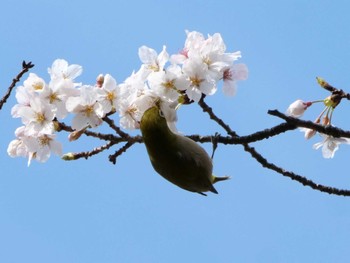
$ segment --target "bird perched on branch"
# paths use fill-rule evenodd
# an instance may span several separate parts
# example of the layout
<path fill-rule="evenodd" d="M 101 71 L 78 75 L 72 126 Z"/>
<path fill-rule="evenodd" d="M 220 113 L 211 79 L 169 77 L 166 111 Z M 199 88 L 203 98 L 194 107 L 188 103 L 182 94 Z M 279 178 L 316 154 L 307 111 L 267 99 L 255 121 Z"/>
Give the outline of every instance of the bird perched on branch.
<path fill-rule="evenodd" d="M 212 174 L 213 167 L 212 160 L 204 149 L 194 141 L 189 138 L 173 132 L 169 129 L 166 119 L 161 109 L 159 100 L 153 107 L 146 110 L 141 120 L 140 127 L 144 142 L 146 146 L 149 157 L 153 167 L 159 174 L 169 181 L 183 189 L 205 195 L 207 195 L 203 193 L 209 191 L 217 194 L 218 193 L 213 184 L 217 182 L 229 179 L 229 176 L 221 177 L 217 177 Z"/>

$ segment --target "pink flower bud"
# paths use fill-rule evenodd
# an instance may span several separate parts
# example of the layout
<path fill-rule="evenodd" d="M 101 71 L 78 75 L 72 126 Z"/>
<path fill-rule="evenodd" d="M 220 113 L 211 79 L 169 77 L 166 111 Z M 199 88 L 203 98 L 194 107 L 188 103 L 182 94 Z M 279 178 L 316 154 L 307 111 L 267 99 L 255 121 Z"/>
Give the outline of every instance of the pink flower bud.
<path fill-rule="evenodd" d="M 313 137 L 316 133 L 316 130 L 310 129 L 306 129 L 304 130 L 305 132 L 305 139 L 309 139 Z"/>
<path fill-rule="evenodd" d="M 104 76 L 105 75 L 101 74 L 96 78 L 96 86 L 100 88 L 101 88 L 104 82 Z"/>
<path fill-rule="evenodd" d="M 307 128 L 301 128 L 300 130 L 305 133 L 305 139 L 309 139 L 313 137 L 316 133 L 316 130 L 311 129 Z M 318 117 L 314 122 L 315 124 L 319 124 L 320 122 L 320 117 Z"/>
<path fill-rule="evenodd" d="M 288 108 L 285 115 L 297 118 L 301 117 L 307 108 L 312 105 L 312 102 L 305 102 L 301 100 L 297 100 L 291 104 Z"/>

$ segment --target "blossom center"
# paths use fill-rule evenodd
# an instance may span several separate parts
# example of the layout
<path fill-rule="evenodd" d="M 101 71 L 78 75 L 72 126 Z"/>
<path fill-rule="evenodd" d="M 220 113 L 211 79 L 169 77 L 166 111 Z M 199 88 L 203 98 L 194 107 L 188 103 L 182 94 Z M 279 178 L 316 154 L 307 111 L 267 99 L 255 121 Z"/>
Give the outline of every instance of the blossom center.
<path fill-rule="evenodd" d="M 133 106 L 131 106 L 127 109 L 127 113 L 132 116 L 137 112 L 137 108 Z"/>
<path fill-rule="evenodd" d="M 86 110 L 84 110 L 87 116 L 90 117 L 94 111 L 94 107 L 91 105 L 88 106 L 84 109 Z"/>
<path fill-rule="evenodd" d="M 107 100 L 109 100 L 111 102 L 116 98 L 115 94 L 112 92 L 108 92 L 107 95 Z"/>
<path fill-rule="evenodd" d="M 211 60 L 207 57 L 208 58 L 205 58 L 204 57 L 203 62 L 209 66 L 210 66 L 211 62 Z"/>
<path fill-rule="evenodd" d="M 230 69 L 228 69 L 224 71 L 223 75 L 223 79 L 226 80 L 232 80 L 232 71 L 231 73 Z"/>
<path fill-rule="evenodd" d="M 148 68 L 149 69 L 155 72 L 158 72 L 159 70 L 159 66 L 157 65 L 149 65 Z"/>
<path fill-rule="evenodd" d="M 162 86 L 166 88 L 167 89 L 175 89 L 174 80 L 169 80 L 169 81 L 162 83 Z"/>
<path fill-rule="evenodd" d="M 35 82 L 34 84 L 33 82 L 32 88 L 33 86 L 34 90 L 38 90 L 36 91 L 41 90 L 43 89 L 43 83 L 41 82 Z"/>
<path fill-rule="evenodd" d="M 184 49 L 179 52 L 179 53 L 187 58 L 188 58 L 188 50 Z"/>
<path fill-rule="evenodd" d="M 191 77 L 190 80 L 193 86 L 198 87 L 199 87 L 201 83 L 203 80 L 198 78 L 199 77 Z"/>
<path fill-rule="evenodd" d="M 41 146 L 44 146 L 49 145 L 49 143 L 51 139 L 47 136 L 42 136 L 38 139 Z"/>
<path fill-rule="evenodd" d="M 42 113 L 36 113 L 36 121 L 39 123 L 43 123 L 46 119 L 44 114 Z"/>
<path fill-rule="evenodd" d="M 52 93 L 51 95 L 50 93 L 49 100 L 51 104 L 55 101 L 60 101 L 59 97 L 58 99 L 58 94 L 56 93 Z"/>

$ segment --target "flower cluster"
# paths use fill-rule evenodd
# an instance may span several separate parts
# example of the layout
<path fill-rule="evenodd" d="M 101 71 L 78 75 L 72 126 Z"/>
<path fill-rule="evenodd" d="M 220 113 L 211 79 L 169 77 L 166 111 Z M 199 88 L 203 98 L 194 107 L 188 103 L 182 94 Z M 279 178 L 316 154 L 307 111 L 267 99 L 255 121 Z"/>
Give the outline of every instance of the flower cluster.
<path fill-rule="evenodd" d="M 332 87 L 326 82 L 321 78 L 318 77 L 317 80 L 320 85 L 325 88 L 325 86 L 331 87 L 333 89 L 327 89 L 333 93 L 323 100 L 319 100 L 310 102 L 305 102 L 299 99 L 294 102 L 290 105 L 286 111 L 286 115 L 297 118 L 301 117 L 308 108 L 315 103 L 319 102 L 323 102 L 325 106 L 324 108 L 313 123 L 320 124 L 325 126 L 333 124 L 331 122 L 334 109 L 338 106 L 342 98 L 338 93 L 336 89 Z M 313 148 L 317 150 L 322 147 L 322 154 L 324 158 L 333 158 L 335 153 L 339 148 L 339 144 L 350 144 L 350 138 L 338 138 L 328 135 L 324 134 L 320 134 L 323 139 L 322 141 L 313 145 Z M 300 128 L 301 131 L 304 132 L 306 139 L 310 139 L 316 134 L 315 130 L 307 128 Z"/>
<path fill-rule="evenodd" d="M 248 71 L 244 64 L 233 63 L 242 56 L 239 52 L 227 53 L 225 44 L 220 34 L 215 34 L 206 38 L 200 32 L 188 32 L 184 47 L 178 54 L 168 55 L 165 45 L 159 55 L 155 50 L 145 46 L 139 47 L 139 56 L 142 64 L 139 70 L 132 73 L 122 84 L 117 84 L 116 80 L 109 74 L 98 76 L 96 85 L 85 85 L 74 81 L 82 72 L 82 67 L 78 65 L 69 65 L 67 61 L 60 59 L 55 60 L 48 70 L 51 80 L 47 83 L 33 72 L 16 91 L 17 104 L 12 108 L 12 117 L 21 118 L 23 125 L 15 131 L 16 139 L 9 144 L 8 153 L 11 157 L 23 156 L 28 158 L 28 166 L 33 159 L 44 163 L 50 156 L 51 152 L 62 155 L 62 145 L 55 140 L 56 121 L 64 119 L 69 113 L 74 115 L 71 125 L 76 134 L 88 128 L 93 128 L 102 124 L 104 116 L 118 112 L 120 119 L 120 126 L 126 129 L 138 129 L 143 113 L 157 101 L 162 100 L 161 106 L 170 128 L 175 129 L 176 110 L 180 104 L 186 104 L 199 101 L 203 96 L 212 95 L 217 91 L 218 82 L 223 80 L 223 92 L 230 97 L 236 93 L 236 81 L 247 79 Z M 77 138 L 72 133 L 68 139 L 73 140 Z"/>

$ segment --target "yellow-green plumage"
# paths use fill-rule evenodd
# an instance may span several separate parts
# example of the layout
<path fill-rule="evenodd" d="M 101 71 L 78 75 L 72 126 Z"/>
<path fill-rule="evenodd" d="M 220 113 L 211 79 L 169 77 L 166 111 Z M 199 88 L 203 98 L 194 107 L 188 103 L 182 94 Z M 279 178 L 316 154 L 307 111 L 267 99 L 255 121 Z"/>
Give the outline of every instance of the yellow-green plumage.
<path fill-rule="evenodd" d="M 210 192 L 217 193 L 216 189 L 212 186 L 215 182 L 228 179 L 230 177 L 215 177 L 212 173 L 213 168 L 212 161 L 208 154 L 202 147 L 192 140 L 184 136 L 172 132 L 169 128 L 165 119 L 162 115 L 158 106 L 154 106 L 145 112 L 141 120 L 140 127 L 144 142 L 146 146 L 149 157 L 154 169 L 162 176 L 169 181 L 178 186 L 189 191 L 196 192 L 204 195 L 203 192 L 212 191 Z"/>

